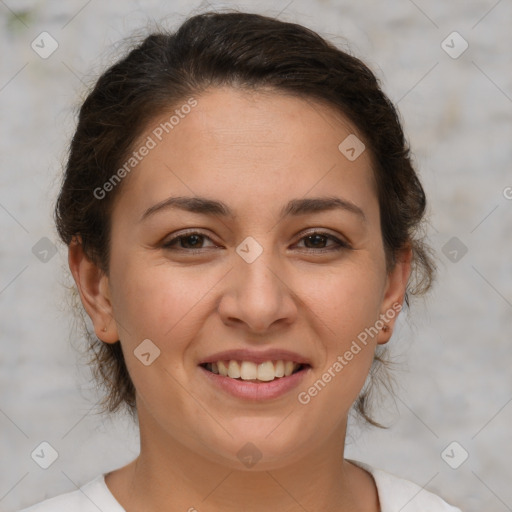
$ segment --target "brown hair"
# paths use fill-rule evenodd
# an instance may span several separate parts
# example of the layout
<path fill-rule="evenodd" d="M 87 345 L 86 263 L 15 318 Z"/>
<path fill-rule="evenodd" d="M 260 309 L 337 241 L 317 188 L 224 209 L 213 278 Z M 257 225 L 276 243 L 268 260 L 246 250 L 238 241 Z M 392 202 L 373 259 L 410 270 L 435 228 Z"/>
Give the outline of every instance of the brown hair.
<path fill-rule="evenodd" d="M 62 185 L 55 207 L 55 221 L 59 236 L 67 246 L 78 236 L 85 253 L 105 274 L 109 273 L 110 215 L 113 203 L 122 188 L 120 183 L 100 201 L 93 192 L 103 186 L 120 167 L 151 120 L 210 87 L 225 86 L 252 88 L 264 87 L 303 98 L 322 102 L 346 116 L 357 128 L 373 157 L 380 209 L 382 234 L 389 268 L 394 265 L 396 252 L 410 244 L 413 251 L 413 274 L 408 285 L 408 294 L 420 295 L 429 289 L 433 278 L 434 266 L 430 252 L 420 235 L 426 204 L 425 194 L 412 164 L 397 111 L 380 87 L 372 71 L 358 59 L 339 49 L 308 28 L 257 14 L 234 12 L 209 12 L 189 17 L 174 34 L 161 31 L 152 34 L 101 75 L 80 108 L 77 128 L 72 140 Z M 93 356 L 91 362 L 95 376 L 107 392 L 102 404 L 112 413 L 125 404 L 132 415 L 136 415 L 135 390 L 126 367 L 120 341 L 108 345 L 86 330 Z M 372 424 L 379 425 L 368 415 L 367 400 L 372 392 L 371 386 L 365 386 L 355 405 L 358 412 Z M 369 381 L 382 361 L 381 355 L 376 355 Z"/>

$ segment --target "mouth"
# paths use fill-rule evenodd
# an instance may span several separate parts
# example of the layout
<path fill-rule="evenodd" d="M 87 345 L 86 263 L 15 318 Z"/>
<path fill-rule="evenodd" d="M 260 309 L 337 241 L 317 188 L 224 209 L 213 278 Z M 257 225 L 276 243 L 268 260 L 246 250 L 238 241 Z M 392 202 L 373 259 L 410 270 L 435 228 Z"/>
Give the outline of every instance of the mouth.
<path fill-rule="evenodd" d="M 266 383 L 282 379 L 311 368 L 310 364 L 306 364 L 283 360 L 267 361 L 258 364 L 251 361 L 227 360 L 222 360 L 214 362 L 202 363 L 199 366 L 212 373 L 235 380 L 257 383 Z"/>

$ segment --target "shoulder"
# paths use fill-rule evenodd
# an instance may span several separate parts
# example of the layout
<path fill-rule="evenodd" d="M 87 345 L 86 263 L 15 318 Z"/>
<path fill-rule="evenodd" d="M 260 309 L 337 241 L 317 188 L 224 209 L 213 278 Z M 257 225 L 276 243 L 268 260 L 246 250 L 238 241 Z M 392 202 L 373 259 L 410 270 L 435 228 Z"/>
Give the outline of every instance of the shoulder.
<path fill-rule="evenodd" d="M 105 484 L 104 475 L 101 474 L 76 490 L 47 499 L 29 507 L 18 512 L 97 512 L 99 508 L 103 512 L 121 512 L 124 510 L 113 498 Z"/>
<path fill-rule="evenodd" d="M 438 496 L 426 490 L 417 484 L 384 471 L 356 461 L 350 461 L 369 472 L 373 477 L 377 487 L 379 499 L 381 507 L 381 512 L 395 512 L 399 510 L 402 512 L 461 512 L 460 509 L 450 505 Z"/>

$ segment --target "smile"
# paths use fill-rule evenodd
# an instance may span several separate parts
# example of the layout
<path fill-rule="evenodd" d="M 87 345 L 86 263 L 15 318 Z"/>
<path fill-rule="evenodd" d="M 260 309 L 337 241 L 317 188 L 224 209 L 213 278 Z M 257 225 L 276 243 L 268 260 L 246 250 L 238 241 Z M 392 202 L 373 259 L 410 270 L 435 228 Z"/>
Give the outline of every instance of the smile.
<path fill-rule="evenodd" d="M 222 376 L 245 381 L 258 382 L 269 382 L 282 377 L 288 377 L 307 366 L 302 364 L 291 361 L 275 360 L 277 361 L 266 361 L 259 364 L 249 361 L 238 361 L 236 360 L 222 361 L 201 364 L 201 366 L 211 372 Z"/>

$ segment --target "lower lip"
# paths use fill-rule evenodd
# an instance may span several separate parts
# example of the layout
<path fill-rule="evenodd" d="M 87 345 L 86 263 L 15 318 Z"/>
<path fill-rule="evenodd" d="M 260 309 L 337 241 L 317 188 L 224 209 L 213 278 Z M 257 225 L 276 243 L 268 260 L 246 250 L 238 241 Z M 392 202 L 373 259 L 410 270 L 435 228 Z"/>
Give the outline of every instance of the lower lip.
<path fill-rule="evenodd" d="M 248 400 L 259 401 L 269 400 L 280 397 L 299 385 L 312 368 L 309 366 L 287 377 L 276 378 L 272 381 L 258 383 L 240 380 L 235 379 L 211 372 L 200 365 L 199 368 L 208 379 L 216 386 L 230 394 L 236 397 Z"/>

